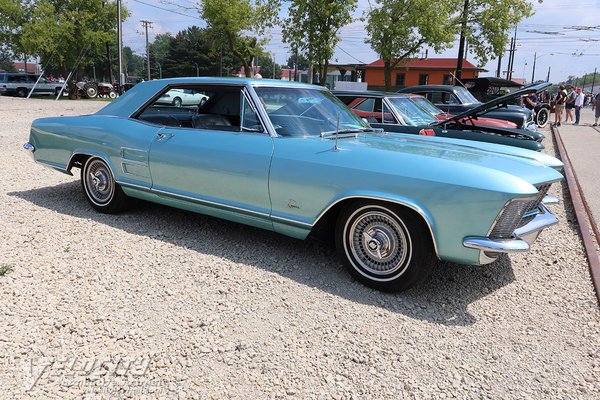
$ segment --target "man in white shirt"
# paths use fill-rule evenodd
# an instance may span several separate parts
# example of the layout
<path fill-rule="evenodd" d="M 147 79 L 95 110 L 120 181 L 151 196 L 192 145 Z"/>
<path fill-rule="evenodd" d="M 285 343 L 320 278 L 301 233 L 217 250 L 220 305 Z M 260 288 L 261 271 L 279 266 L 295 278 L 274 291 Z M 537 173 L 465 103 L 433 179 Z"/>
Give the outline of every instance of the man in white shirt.
<path fill-rule="evenodd" d="M 578 125 L 580 120 L 581 108 L 583 107 L 584 103 L 585 96 L 582 92 L 582 88 L 577 88 L 576 91 L 577 95 L 575 101 L 575 120 L 574 125 Z"/>

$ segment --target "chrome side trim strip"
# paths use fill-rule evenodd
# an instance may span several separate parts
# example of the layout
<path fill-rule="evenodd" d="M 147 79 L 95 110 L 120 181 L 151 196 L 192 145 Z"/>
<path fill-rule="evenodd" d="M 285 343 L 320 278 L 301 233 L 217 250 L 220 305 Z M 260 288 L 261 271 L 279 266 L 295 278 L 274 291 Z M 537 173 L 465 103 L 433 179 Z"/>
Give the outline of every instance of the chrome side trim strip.
<path fill-rule="evenodd" d="M 204 203 L 212 206 L 216 206 L 226 208 L 233 210 L 245 212 L 246 213 L 258 215 L 264 217 L 270 217 L 270 214 L 238 207 L 212 201 L 190 196 L 184 195 L 179 194 L 167 191 L 151 188 L 150 190 L 157 193 L 173 197 L 180 198 L 187 200 L 190 200 L 195 202 Z"/>

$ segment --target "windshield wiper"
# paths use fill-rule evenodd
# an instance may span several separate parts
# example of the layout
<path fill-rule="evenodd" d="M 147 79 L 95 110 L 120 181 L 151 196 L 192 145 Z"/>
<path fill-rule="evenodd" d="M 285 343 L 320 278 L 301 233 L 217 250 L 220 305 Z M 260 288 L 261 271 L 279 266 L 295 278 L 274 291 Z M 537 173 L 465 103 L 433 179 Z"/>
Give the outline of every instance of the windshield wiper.
<path fill-rule="evenodd" d="M 326 131 L 320 133 L 320 137 L 326 137 L 333 136 L 337 134 L 359 133 L 366 132 L 371 132 L 376 130 L 372 128 L 355 128 L 353 129 L 342 129 L 338 130 Z"/>

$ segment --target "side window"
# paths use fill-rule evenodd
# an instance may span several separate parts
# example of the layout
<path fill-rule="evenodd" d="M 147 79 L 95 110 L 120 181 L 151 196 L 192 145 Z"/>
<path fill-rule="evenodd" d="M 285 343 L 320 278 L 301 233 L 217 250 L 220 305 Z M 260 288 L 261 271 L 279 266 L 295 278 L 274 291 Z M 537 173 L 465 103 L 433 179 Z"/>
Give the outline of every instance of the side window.
<path fill-rule="evenodd" d="M 396 124 L 398 123 L 394 117 L 391 111 L 385 103 L 383 105 L 383 123 L 386 124 Z"/>
<path fill-rule="evenodd" d="M 429 82 L 429 75 L 427 74 L 420 74 L 419 77 L 419 85 L 427 85 Z"/>
<path fill-rule="evenodd" d="M 189 85 L 173 86 L 166 88 L 158 98 L 135 117 L 146 122 L 162 126 L 190 128 L 201 130 L 213 130 L 237 132 L 244 131 L 249 132 L 264 132 L 264 131 L 253 105 L 244 95 L 244 86 L 230 85 Z"/>
<path fill-rule="evenodd" d="M 427 96 L 430 101 L 435 104 L 445 104 L 444 92 L 432 92 Z"/>
<path fill-rule="evenodd" d="M 264 128 L 263 128 L 254 105 L 252 103 L 249 99 L 247 94 L 244 89 L 241 93 L 241 118 L 240 125 L 241 131 L 246 132 L 255 132 L 260 133 L 264 132 Z"/>
<path fill-rule="evenodd" d="M 367 98 L 356 106 L 353 108 L 360 111 L 369 112 L 373 112 L 374 108 L 375 99 L 371 98 Z"/>
<path fill-rule="evenodd" d="M 448 100 L 448 104 L 461 104 L 459 100 L 456 95 L 452 94 L 449 94 Z"/>

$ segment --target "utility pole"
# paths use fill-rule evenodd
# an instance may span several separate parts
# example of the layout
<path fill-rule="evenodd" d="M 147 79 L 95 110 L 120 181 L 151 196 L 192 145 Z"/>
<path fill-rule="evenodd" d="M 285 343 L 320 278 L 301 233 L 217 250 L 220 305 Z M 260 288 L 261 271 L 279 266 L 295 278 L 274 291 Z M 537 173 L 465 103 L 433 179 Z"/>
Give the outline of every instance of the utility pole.
<path fill-rule="evenodd" d="M 120 95 L 123 94 L 123 90 L 124 82 L 123 76 L 122 53 L 122 29 L 121 6 L 121 0 L 117 0 L 117 17 L 118 49 L 119 78 L 118 76 L 119 87 L 118 90 Z"/>
<path fill-rule="evenodd" d="M 513 38 L 512 43 L 512 47 L 510 51 L 511 58 L 510 59 L 510 64 L 508 67 L 508 81 L 512 80 L 512 73 L 513 67 L 515 63 L 515 54 L 517 50 L 517 28 L 515 25 L 515 35 Z"/>
<path fill-rule="evenodd" d="M 535 52 L 534 55 L 534 60 L 533 64 L 532 73 L 531 84 L 535 83 L 534 82 L 535 72 L 536 66 L 537 52 Z"/>
<path fill-rule="evenodd" d="M 499 78 L 501 77 L 501 66 L 502 56 L 501 54 L 498 58 L 498 65 L 496 73 L 496 77 Z"/>
<path fill-rule="evenodd" d="M 455 79 L 456 81 L 460 81 L 462 77 L 463 61 L 465 49 L 465 34 L 467 26 L 467 20 L 469 8 L 469 0 L 464 0 L 464 5 L 462 17 L 459 45 L 459 49 Z"/>
<path fill-rule="evenodd" d="M 150 67 L 150 60 L 149 47 L 148 32 L 148 28 L 152 28 L 152 22 L 150 21 L 145 20 L 141 20 L 142 26 L 143 26 L 145 30 L 146 44 L 147 67 L 147 76 L 148 80 L 151 80 Z"/>
<path fill-rule="evenodd" d="M 549 82 L 550 76 L 551 67 L 549 65 L 547 76 L 546 82 Z"/>
<path fill-rule="evenodd" d="M 108 61 L 109 81 L 110 85 L 114 84 L 113 78 L 112 63 L 112 58 L 110 52 L 110 44 L 108 40 L 106 43 L 107 61 Z M 105 8 L 106 4 L 106 0 L 102 2 L 102 7 Z"/>
<path fill-rule="evenodd" d="M 592 84 L 591 93 L 593 94 L 595 82 L 596 72 L 597 72 L 597 68 L 595 68 L 593 77 Z"/>
<path fill-rule="evenodd" d="M 506 79 L 508 80 L 510 79 L 509 75 L 510 75 L 511 64 L 513 55 L 513 43 L 514 39 L 512 38 L 511 38 L 509 50 L 509 55 L 507 64 Z"/>

